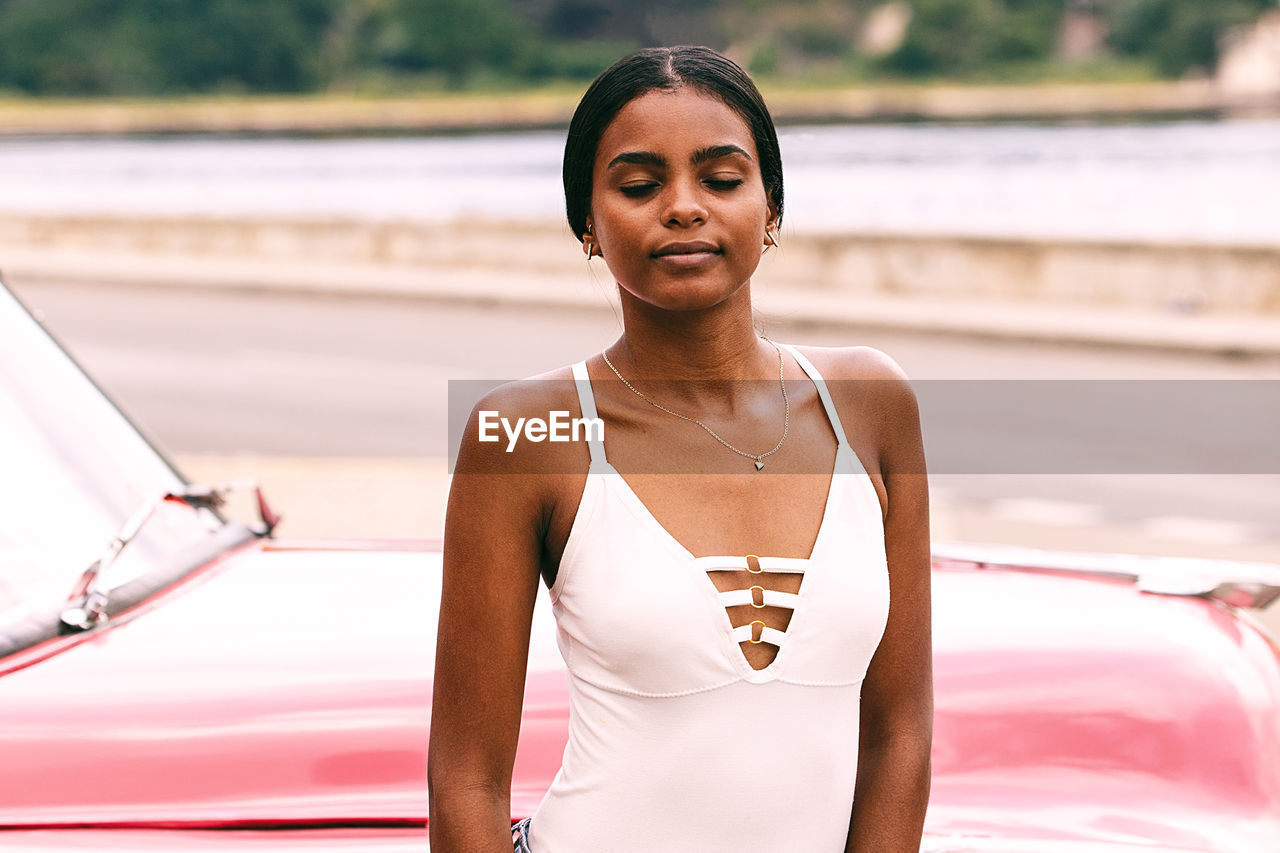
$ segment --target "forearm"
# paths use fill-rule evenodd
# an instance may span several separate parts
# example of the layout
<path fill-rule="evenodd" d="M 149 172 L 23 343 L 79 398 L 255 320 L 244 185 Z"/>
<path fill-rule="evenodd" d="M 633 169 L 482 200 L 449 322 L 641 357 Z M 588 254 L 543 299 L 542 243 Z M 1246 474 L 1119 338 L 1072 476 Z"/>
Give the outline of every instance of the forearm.
<path fill-rule="evenodd" d="M 854 804 L 846 853 L 918 853 L 930 789 L 930 737 L 924 736 L 900 735 L 860 749 Z"/>
<path fill-rule="evenodd" d="M 508 853 L 512 850 L 509 799 L 491 791 L 473 788 L 442 792 L 432 791 L 430 796 L 429 833 L 432 853 Z"/>

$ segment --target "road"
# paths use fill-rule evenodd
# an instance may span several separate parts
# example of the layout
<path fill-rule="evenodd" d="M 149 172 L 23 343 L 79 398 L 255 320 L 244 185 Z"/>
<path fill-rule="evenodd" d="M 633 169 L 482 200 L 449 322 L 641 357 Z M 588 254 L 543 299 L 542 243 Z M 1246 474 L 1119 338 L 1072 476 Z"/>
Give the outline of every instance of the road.
<path fill-rule="evenodd" d="M 301 459 L 322 467 L 330 460 L 368 460 L 369 467 L 395 468 L 396 460 L 427 460 L 438 466 L 447 453 L 447 381 L 515 379 L 568 363 L 609 344 L 620 332 L 620 321 L 607 311 L 540 311 L 493 306 L 232 292 L 10 283 L 115 399 L 166 448 L 181 457 L 250 458 L 268 466 Z M 1037 471 L 1017 474 L 953 473 L 934 476 L 936 532 L 966 538 L 1092 549 L 1142 550 L 1280 560 L 1280 467 L 1265 473 L 1108 473 L 1103 466 L 1088 473 Z M 771 337 L 800 344 L 868 344 L 890 352 L 915 379 L 1280 379 L 1280 360 L 1241 360 L 1189 354 L 1049 345 L 780 325 L 767 329 Z M 1009 411 L 982 440 L 994 447 L 1017 444 L 1035 418 L 1035 412 Z M 1259 422 L 1241 440 L 1269 445 L 1277 422 Z"/>

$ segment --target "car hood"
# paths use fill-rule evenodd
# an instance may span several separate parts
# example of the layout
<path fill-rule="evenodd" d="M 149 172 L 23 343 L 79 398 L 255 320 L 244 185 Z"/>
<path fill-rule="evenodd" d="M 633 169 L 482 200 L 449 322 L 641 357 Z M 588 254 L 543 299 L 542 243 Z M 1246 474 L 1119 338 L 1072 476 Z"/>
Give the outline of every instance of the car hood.
<path fill-rule="evenodd" d="M 1041 802 L 1021 812 L 1019 803 L 1007 791 L 991 797 L 981 806 L 935 809 L 932 799 L 920 853 L 1275 853 L 1275 817 L 1256 816 L 1243 825 L 1232 822 L 1236 815 L 1214 815 L 1206 809 L 1181 814 L 1174 804 L 1143 803 L 1135 808 L 1118 800 L 1113 808 L 1085 801 L 1073 802 L 1068 794 L 1059 803 Z M 943 790 L 940 795 L 945 798 L 953 792 Z"/>
<path fill-rule="evenodd" d="M 426 822 L 426 757 L 441 555 L 428 551 L 295 547 L 255 544 L 221 561 L 176 590 L 58 655 L 0 678 L 0 756 L 0 826 L 135 825 L 239 825 L 324 822 Z M 525 789 L 544 791 L 563 748 L 565 721 L 562 700 L 550 712 L 550 745 L 530 737 L 521 750 Z M 532 711 L 544 684 L 556 684 L 563 698 L 563 676 L 554 669 L 530 680 Z"/>
<path fill-rule="evenodd" d="M 1150 844 L 1140 841 L 1118 843 L 1092 840 L 1072 840 L 1054 839 L 1014 834 L 1000 836 L 1001 828 L 987 833 L 972 835 L 960 834 L 940 836 L 926 835 L 921 847 L 921 853 L 1208 853 L 1212 848 L 1175 846 L 1160 844 Z M 1245 853 L 1237 849 L 1234 853 Z"/>
<path fill-rule="evenodd" d="M 1268 638 L 1225 605 L 1196 597 L 1147 594 L 1120 579 L 954 567 L 933 570 L 934 712 L 931 796 L 925 827 L 937 851 L 1035 853 L 1194 851 L 1221 853 L 1274 853 L 1280 830 L 1280 660 Z"/>
<path fill-rule="evenodd" d="M 227 827 L 370 823 L 420 826 L 426 819 L 426 753 L 440 566 L 439 552 L 258 545 L 242 549 L 151 604 L 48 659 L 0 678 L 0 826 L 49 827 Z M 1225 610 L 1202 600 L 1148 596 L 1120 583 L 950 568 L 934 571 L 935 715 L 933 777 L 924 851 L 1024 853 L 1270 851 L 1280 829 L 1280 779 L 1275 768 L 1280 675 L 1274 646 Z M 512 788 L 512 815 L 531 814 L 558 769 L 567 727 L 567 692 L 545 590 L 535 613 L 521 734 Z"/>

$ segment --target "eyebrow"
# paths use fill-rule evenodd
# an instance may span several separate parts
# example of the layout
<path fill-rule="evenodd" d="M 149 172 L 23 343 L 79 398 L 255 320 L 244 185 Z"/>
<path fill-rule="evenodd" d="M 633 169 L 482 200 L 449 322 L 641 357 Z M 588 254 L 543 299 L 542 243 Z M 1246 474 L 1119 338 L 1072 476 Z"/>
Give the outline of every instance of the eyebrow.
<path fill-rule="evenodd" d="M 734 155 L 739 155 L 748 160 L 752 160 L 749 154 L 737 145 L 727 144 L 704 148 L 694 153 L 691 161 L 695 166 L 706 162 Z"/>
<path fill-rule="evenodd" d="M 745 150 L 738 146 L 730 144 L 725 144 L 706 147 L 698 150 L 691 157 L 692 165 L 698 165 L 721 158 L 737 155 L 751 161 L 751 157 Z M 668 163 L 667 159 L 661 155 L 653 152 L 643 151 L 633 151 L 620 154 L 613 158 L 606 168 L 611 169 L 617 165 L 627 164 L 666 167 Z"/>

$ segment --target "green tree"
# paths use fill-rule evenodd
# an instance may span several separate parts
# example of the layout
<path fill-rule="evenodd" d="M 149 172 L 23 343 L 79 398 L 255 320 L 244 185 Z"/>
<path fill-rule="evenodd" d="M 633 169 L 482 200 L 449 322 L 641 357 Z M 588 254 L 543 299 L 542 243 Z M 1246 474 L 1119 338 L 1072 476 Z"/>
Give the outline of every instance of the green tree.
<path fill-rule="evenodd" d="M 325 0 L 291 0 L 285 3 L 254 0 L 208 0 L 202 3 L 175 2 L 171 0 L 133 0 L 129 24 L 136 29 L 133 40 L 158 67 L 165 89 L 188 92 L 214 88 L 293 92 L 313 90 L 322 84 L 317 46 L 331 20 L 336 3 Z"/>
<path fill-rule="evenodd" d="M 992 39 L 984 58 L 987 64 L 997 64 L 1001 62 L 1043 59 L 1051 55 L 1056 47 L 1058 28 L 1062 13 L 1062 0 L 1004 0 L 1001 13 L 996 20 Z"/>
<path fill-rule="evenodd" d="M 985 61 L 994 44 L 1000 8 L 995 0 L 916 0 L 912 5 L 912 17 L 901 45 L 881 62 L 890 70 L 912 75 L 946 74 L 960 72 L 974 67 Z"/>
<path fill-rule="evenodd" d="M 381 11 L 371 28 L 372 52 L 380 62 L 395 69 L 442 72 L 453 84 L 460 84 L 482 69 L 508 72 L 521 66 L 531 46 L 532 38 L 528 26 L 516 16 L 510 4 L 501 0 L 391 0 Z"/>
<path fill-rule="evenodd" d="M 184 93 L 225 89 L 252 91 L 306 91 L 323 84 L 316 48 L 339 0 L 294 0 L 266 3 L 249 0 L 208 0 L 199 3 L 180 0 L 10 0 L 0 7 L 0 85 L 32 93 L 68 95 Z"/>
<path fill-rule="evenodd" d="M 95 3 L 91 0 L 9 0 L 0 10 L 0 86 L 30 93 L 98 94 L 110 89 L 110 69 L 101 66 L 102 32 L 110 25 L 114 2 Z"/>
<path fill-rule="evenodd" d="M 1161 74 L 1178 77 L 1194 67 L 1211 72 L 1216 66 L 1222 38 L 1228 29 L 1253 22 L 1264 8 L 1273 4 L 1267 0 L 1117 0 L 1107 7 L 1110 44 L 1121 54 L 1150 57 Z"/>

